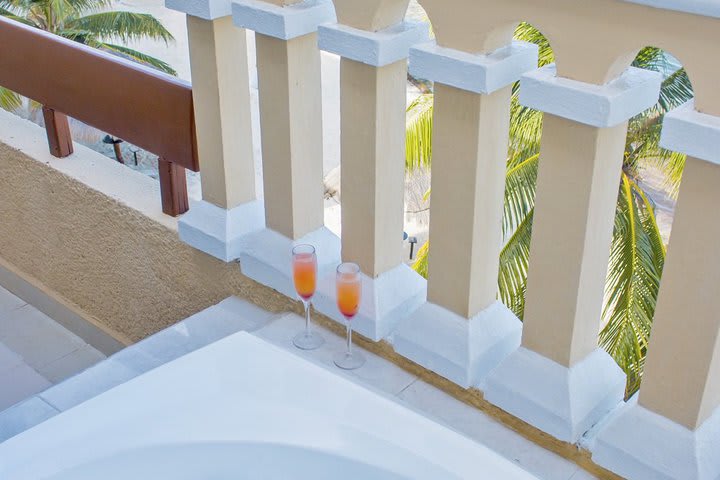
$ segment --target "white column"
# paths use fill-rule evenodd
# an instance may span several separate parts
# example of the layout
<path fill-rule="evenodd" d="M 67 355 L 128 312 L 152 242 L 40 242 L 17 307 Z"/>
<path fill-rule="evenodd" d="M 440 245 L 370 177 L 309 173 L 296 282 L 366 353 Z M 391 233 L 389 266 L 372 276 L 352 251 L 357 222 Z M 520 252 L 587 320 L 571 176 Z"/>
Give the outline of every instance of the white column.
<path fill-rule="evenodd" d="M 720 344 L 720 252 L 717 247 L 720 225 L 712 209 L 720 200 L 720 117 L 698 113 L 691 102 L 665 116 L 662 143 L 665 148 L 688 154 L 673 223 L 673 229 L 664 269 L 639 398 L 602 428 L 592 446 L 594 461 L 628 478 L 665 478 L 689 480 L 713 480 L 720 477 Z"/>
<path fill-rule="evenodd" d="M 189 245 L 225 261 L 233 260 L 239 256 L 242 236 L 264 227 L 262 202 L 256 199 L 251 110 L 246 34 L 245 30 L 234 28 L 230 14 L 230 1 L 198 1 L 167 0 L 167 6 L 186 13 L 192 76 L 198 154 L 201 167 L 202 201 L 192 203 L 192 209 L 179 220 L 178 229 L 180 238 Z"/>
<path fill-rule="evenodd" d="M 363 273 L 363 297 L 359 313 L 353 322 L 357 332 L 376 341 L 386 337 L 400 320 L 423 302 L 426 282 L 403 262 L 402 243 L 404 212 L 404 175 L 407 57 L 411 44 L 427 39 L 427 25 L 398 23 L 377 32 L 357 29 L 343 25 L 320 26 L 320 48 L 341 55 L 341 137 L 342 260 L 359 264 Z M 340 322 L 344 322 L 335 305 L 333 275 L 325 278 L 316 305 L 319 310 Z"/>
<path fill-rule="evenodd" d="M 240 0 L 233 3 L 232 9 L 234 25 L 256 31 L 256 41 L 263 164 L 265 219 L 267 228 L 246 237 L 240 257 L 241 270 L 246 276 L 295 298 L 291 272 L 291 248 L 295 243 L 310 243 L 316 247 L 320 274 L 332 271 L 340 260 L 339 239 L 323 226 L 323 197 L 322 168 L 323 162 L 320 53 L 317 47 L 317 26 L 335 19 L 332 4 L 326 1 L 307 0 L 301 2 Z"/>
<path fill-rule="evenodd" d="M 522 346 L 491 373 L 484 389 L 485 399 L 561 440 L 573 442 L 624 398 L 625 376 L 609 355 L 597 346 L 602 306 L 627 128 L 628 119 L 657 103 L 661 78 L 658 73 L 631 68 L 607 85 L 592 85 L 555 76 L 554 65 L 523 76 L 521 83 L 520 100 L 524 105 L 546 112 L 540 158 L 522 342 Z"/>
<path fill-rule="evenodd" d="M 465 387 L 477 384 L 520 343 L 521 323 L 497 298 L 499 257 L 502 246 L 502 222 L 509 129 L 511 86 L 523 73 L 537 68 L 537 45 L 515 42 L 486 55 L 473 55 L 456 50 L 429 45 L 413 49 L 411 56 L 411 71 L 417 76 L 435 81 L 432 184 L 429 273 L 427 302 L 403 322 L 394 336 L 394 346 L 397 352 Z"/>

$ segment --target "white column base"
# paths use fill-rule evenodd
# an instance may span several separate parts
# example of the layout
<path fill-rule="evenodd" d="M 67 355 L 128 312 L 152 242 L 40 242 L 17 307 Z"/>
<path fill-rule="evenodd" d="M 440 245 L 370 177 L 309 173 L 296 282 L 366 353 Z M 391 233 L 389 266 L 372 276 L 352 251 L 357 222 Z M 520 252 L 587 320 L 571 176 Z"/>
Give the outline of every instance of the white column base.
<path fill-rule="evenodd" d="M 498 300 L 490 306 L 470 319 L 465 318 L 435 304 L 427 302 L 400 324 L 393 336 L 393 345 L 396 352 L 465 388 L 476 385 L 509 354 L 517 349 L 520 343 L 522 325 L 518 318 Z"/>
<path fill-rule="evenodd" d="M 265 219 L 264 206 L 262 200 L 256 200 L 227 210 L 205 201 L 192 202 L 190 210 L 178 220 L 178 232 L 181 240 L 191 246 L 210 255 L 227 262 L 237 259 L 243 249 L 247 235 L 265 228 Z"/>
<path fill-rule="evenodd" d="M 297 240 L 293 240 L 270 229 L 264 229 L 250 235 L 245 239 L 242 251 L 239 258 L 242 274 L 291 298 L 298 298 L 294 287 L 292 269 L 292 247 L 299 244 L 312 244 L 316 249 L 318 264 L 318 278 L 322 278 L 331 272 L 335 272 L 337 265 L 341 263 L 340 256 L 341 243 L 339 237 L 326 228 L 322 227 Z"/>
<path fill-rule="evenodd" d="M 380 275 L 376 278 L 372 278 L 366 275 L 362 274 L 362 294 L 360 308 L 357 316 L 352 320 L 353 330 L 374 341 L 378 341 L 389 336 L 399 322 L 413 312 L 425 301 L 426 293 L 426 281 L 404 263 L 393 269 Z M 340 323 L 345 324 L 345 319 L 338 310 L 336 301 L 335 272 L 333 271 L 321 278 L 318 291 L 313 300 L 313 304 L 317 310 Z"/>
<path fill-rule="evenodd" d="M 626 378 L 623 372 L 606 352 L 599 348 L 570 369 L 521 346 L 493 371 L 482 386 L 485 399 L 526 422 L 563 441 L 574 443 L 597 422 L 622 402 L 625 390 Z"/>
<path fill-rule="evenodd" d="M 717 480 L 720 475 L 720 408 L 702 425 L 694 432 L 637 404 L 636 396 L 608 420 L 597 427 L 597 433 L 586 442 L 594 462 L 630 480 L 641 479 L 674 480 Z"/>

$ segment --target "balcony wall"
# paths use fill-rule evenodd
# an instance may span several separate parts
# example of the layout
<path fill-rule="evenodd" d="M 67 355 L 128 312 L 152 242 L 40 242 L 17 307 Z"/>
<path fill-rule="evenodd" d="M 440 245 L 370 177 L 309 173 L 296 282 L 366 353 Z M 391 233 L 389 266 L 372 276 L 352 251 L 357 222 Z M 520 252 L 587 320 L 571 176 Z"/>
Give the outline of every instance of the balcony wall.
<path fill-rule="evenodd" d="M 227 264 L 189 247 L 177 238 L 177 219 L 164 214 L 158 201 L 159 185 L 156 181 L 78 144 L 71 158 L 57 159 L 48 152 L 44 129 L 0 110 L 0 218 L 3 226 L 0 230 L 0 261 L 49 295 L 57 299 L 92 324 L 96 325 L 124 343 L 135 342 L 213 304 L 231 295 L 239 295 L 271 311 L 285 311 L 293 308 L 294 302 L 244 277 L 236 263 Z"/>
<path fill-rule="evenodd" d="M 211 187 L 179 221 L 160 215 L 150 181 L 82 149 L 68 160 L 50 159 L 41 147 L 21 154 L 8 147 L 36 145 L 42 135 L 33 127 L 3 115 L 0 214 L 9 227 L 0 232 L 0 254 L 5 262 L 119 337 L 132 342 L 234 293 L 272 311 L 295 308 L 289 253 L 295 243 L 313 243 L 318 249 L 320 283 L 314 302 L 326 325 L 337 327 L 343 322 L 333 302 L 333 270 L 340 261 L 355 261 L 363 267 L 363 300 L 354 325 L 368 346 L 510 424 L 540 442 L 611 478 L 606 469 L 632 479 L 652 478 L 714 480 L 720 475 L 720 370 L 720 321 L 717 316 L 718 264 L 716 218 L 702 228 L 698 213 L 719 202 L 720 96 L 715 86 L 720 70 L 710 59 L 720 40 L 720 8 L 705 1 L 423 0 L 438 43 L 428 45 L 427 27 L 403 22 L 407 0 L 371 0 L 360 10 L 356 1 L 166 0 L 169 7 L 187 12 L 193 75 L 204 79 L 193 86 L 199 157 L 205 183 Z M 688 155 L 650 342 L 644 383 L 637 397 L 624 401 L 625 375 L 598 343 L 603 296 L 628 120 L 657 103 L 661 75 L 628 67 L 639 50 L 651 44 L 677 56 L 689 72 L 697 98 L 665 117 L 662 146 Z M 520 79 L 520 103 L 545 113 L 524 319 L 523 323 L 496 298 L 511 85 Z M 401 257 L 403 198 L 402 168 L 406 65 L 412 72 L 435 82 L 431 243 L 427 282 L 408 268 Z M 322 135 L 319 49 L 340 55 L 342 203 L 343 237 L 338 237 L 322 225 Z M 257 198 L 250 140 L 252 136 L 244 31 L 256 31 L 265 198 Z M 556 64 L 537 69 L 537 47 L 512 41 L 513 31 L 524 20 L 545 33 L 556 54 Z"/>

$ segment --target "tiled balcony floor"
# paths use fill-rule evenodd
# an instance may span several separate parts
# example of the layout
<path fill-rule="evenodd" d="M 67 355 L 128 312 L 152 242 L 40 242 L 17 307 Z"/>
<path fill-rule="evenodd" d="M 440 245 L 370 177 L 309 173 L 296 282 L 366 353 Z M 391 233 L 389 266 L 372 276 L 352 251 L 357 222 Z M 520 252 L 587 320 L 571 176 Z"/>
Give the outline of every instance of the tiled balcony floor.
<path fill-rule="evenodd" d="M 45 389 L 91 366 L 104 359 L 104 355 L 31 305 L 26 303 L 0 286 L 0 411 Z"/>

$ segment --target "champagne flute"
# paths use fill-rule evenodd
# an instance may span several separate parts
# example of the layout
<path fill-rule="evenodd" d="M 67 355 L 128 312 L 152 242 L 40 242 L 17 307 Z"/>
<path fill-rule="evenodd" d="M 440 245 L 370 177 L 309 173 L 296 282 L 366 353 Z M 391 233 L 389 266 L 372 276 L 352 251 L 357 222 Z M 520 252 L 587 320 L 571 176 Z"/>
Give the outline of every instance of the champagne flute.
<path fill-rule="evenodd" d="M 346 326 L 347 344 L 346 351 L 335 356 L 334 362 L 340 369 L 351 370 L 362 367 L 365 363 L 365 358 L 361 353 L 352 351 L 352 333 L 351 320 L 358 312 L 360 303 L 362 286 L 359 265 L 352 263 L 344 263 L 337 267 L 336 280 L 337 302 L 339 311 L 342 313 L 346 320 Z"/>
<path fill-rule="evenodd" d="M 305 329 L 293 338 L 293 344 L 298 348 L 304 350 L 314 350 L 320 347 L 324 342 L 323 336 L 311 330 L 310 319 L 310 312 L 311 300 L 316 290 L 317 278 L 317 259 L 315 249 L 312 245 L 302 244 L 294 247 L 292 251 L 293 273 L 294 286 L 303 303 L 305 310 Z"/>

